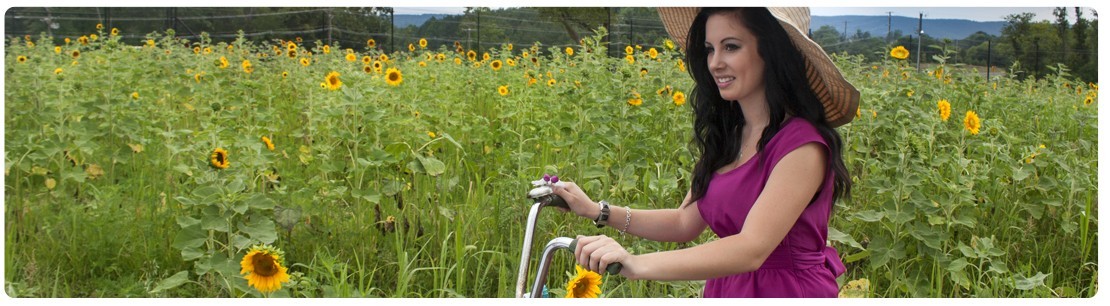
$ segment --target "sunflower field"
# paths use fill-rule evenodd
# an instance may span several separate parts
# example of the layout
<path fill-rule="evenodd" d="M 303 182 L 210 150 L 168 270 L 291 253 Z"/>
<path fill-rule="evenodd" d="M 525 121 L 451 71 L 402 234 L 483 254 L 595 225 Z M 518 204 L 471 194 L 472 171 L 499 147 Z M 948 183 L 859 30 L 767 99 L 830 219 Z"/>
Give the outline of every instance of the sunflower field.
<path fill-rule="evenodd" d="M 361 46 L 327 45 L 319 41 L 252 41 L 242 37 L 230 43 L 176 38 L 172 31 L 148 34 L 143 45 L 122 44 L 118 29 L 99 28 L 82 37 L 10 37 L 4 55 L 4 291 L 11 297 L 513 297 L 532 180 L 549 173 L 580 184 L 592 198 L 639 209 L 676 207 L 686 192 L 695 157 L 690 148 L 692 115 L 685 96 L 693 84 L 674 44 L 661 39 L 659 48 L 620 45 L 621 57 L 607 57 L 603 28 L 573 47 L 503 45 L 482 51 L 412 41 L 406 51 L 384 54 L 372 40 Z M 851 199 L 836 203 L 829 236 L 849 268 L 840 280 L 844 297 L 1092 297 L 1097 291 L 1097 84 L 1082 83 L 1061 66 L 1046 80 L 1019 80 L 951 64 L 938 56 L 923 72 L 894 54 L 881 62 L 865 63 L 860 56 L 833 56 L 863 97 L 855 121 L 838 129 L 845 140 L 845 159 L 854 183 Z M 577 275 L 570 255 L 556 257 L 547 285 L 551 296 L 575 295 L 580 291 L 605 297 L 698 297 L 704 282 L 657 282 Z M 609 234 L 636 253 L 676 249 L 715 239 L 709 230 L 691 244 L 661 243 L 621 236 L 571 215 L 553 210 L 540 215 L 536 245 L 558 236 Z"/>

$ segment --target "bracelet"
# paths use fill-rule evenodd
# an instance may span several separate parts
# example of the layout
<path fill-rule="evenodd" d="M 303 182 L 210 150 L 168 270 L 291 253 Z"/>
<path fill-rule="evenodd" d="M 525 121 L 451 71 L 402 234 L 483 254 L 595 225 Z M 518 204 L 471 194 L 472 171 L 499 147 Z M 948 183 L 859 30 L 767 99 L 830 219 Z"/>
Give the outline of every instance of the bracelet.
<path fill-rule="evenodd" d="M 619 231 L 620 235 L 623 236 L 628 230 L 630 226 L 631 212 L 631 208 L 629 207 L 625 207 L 626 213 L 626 221 L 624 229 Z"/>

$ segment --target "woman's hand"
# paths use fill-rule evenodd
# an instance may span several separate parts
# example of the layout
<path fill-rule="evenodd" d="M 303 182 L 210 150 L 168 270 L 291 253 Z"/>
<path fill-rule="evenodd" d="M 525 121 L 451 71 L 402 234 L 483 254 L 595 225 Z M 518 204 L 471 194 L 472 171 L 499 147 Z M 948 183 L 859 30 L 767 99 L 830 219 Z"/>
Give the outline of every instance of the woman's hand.
<path fill-rule="evenodd" d="M 592 220 L 596 219 L 600 212 L 598 204 L 594 202 L 573 182 L 560 181 L 552 186 L 554 194 L 560 196 L 568 205 L 571 211 L 577 215 Z"/>
<path fill-rule="evenodd" d="M 585 236 L 579 235 L 577 238 L 577 243 L 574 251 L 575 257 L 579 265 L 603 275 L 605 270 L 610 265 L 616 263 L 621 263 L 623 267 L 620 272 L 621 275 L 630 278 L 634 277 L 635 264 L 630 264 L 633 256 L 612 238 L 603 235 L 595 236 Z"/>

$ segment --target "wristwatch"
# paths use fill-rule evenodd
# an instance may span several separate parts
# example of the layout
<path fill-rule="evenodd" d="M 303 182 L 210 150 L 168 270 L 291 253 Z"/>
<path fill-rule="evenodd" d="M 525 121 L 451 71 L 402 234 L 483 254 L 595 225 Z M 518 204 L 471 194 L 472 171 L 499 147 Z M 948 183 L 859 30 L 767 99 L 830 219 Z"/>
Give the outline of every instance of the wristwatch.
<path fill-rule="evenodd" d="M 609 215 L 610 213 L 610 209 L 609 204 L 603 200 L 599 202 L 600 213 L 597 218 L 593 221 L 597 228 L 601 228 L 608 224 Z"/>

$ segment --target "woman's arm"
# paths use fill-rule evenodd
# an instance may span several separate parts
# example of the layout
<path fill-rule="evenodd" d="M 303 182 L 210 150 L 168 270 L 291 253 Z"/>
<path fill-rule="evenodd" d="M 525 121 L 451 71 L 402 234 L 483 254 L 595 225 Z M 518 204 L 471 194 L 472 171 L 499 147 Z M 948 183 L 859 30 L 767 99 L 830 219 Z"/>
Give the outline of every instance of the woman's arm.
<path fill-rule="evenodd" d="M 669 242 L 688 242 L 697 238 L 707 226 L 701 216 L 696 203 L 687 204 L 692 199 L 689 191 L 679 208 L 672 209 L 632 210 L 630 219 L 626 211 L 628 207 L 611 206 L 611 210 L 608 225 L 618 231 L 624 230 L 627 223 L 627 233 L 650 240 Z"/>
<path fill-rule="evenodd" d="M 639 255 L 630 255 L 613 240 L 605 236 L 583 237 L 579 238 L 578 248 L 575 252 L 580 264 L 595 271 L 603 270 L 609 263 L 620 262 L 624 267 L 620 274 L 633 279 L 672 280 L 702 280 L 753 271 L 759 268 L 769 255 L 781 242 L 800 216 L 825 178 L 827 153 L 821 145 L 811 142 L 785 155 L 772 171 L 767 184 L 753 206 L 740 233 L 691 248 Z"/>
<path fill-rule="evenodd" d="M 696 239 L 707 226 L 702 219 L 695 203 L 684 205 L 692 199 L 689 191 L 680 208 L 672 209 L 632 210 L 630 219 L 627 211 L 629 207 L 611 206 L 607 225 L 619 231 L 625 229 L 626 221 L 628 226 L 627 233 L 650 240 L 672 242 L 687 242 Z M 561 182 L 553 190 L 555 194 L 563 198 L 574 213 L 584 218 L 591 220 L 595 220 L 600 212 L 597 203 L 592 200 L 573 182 Z"/>

